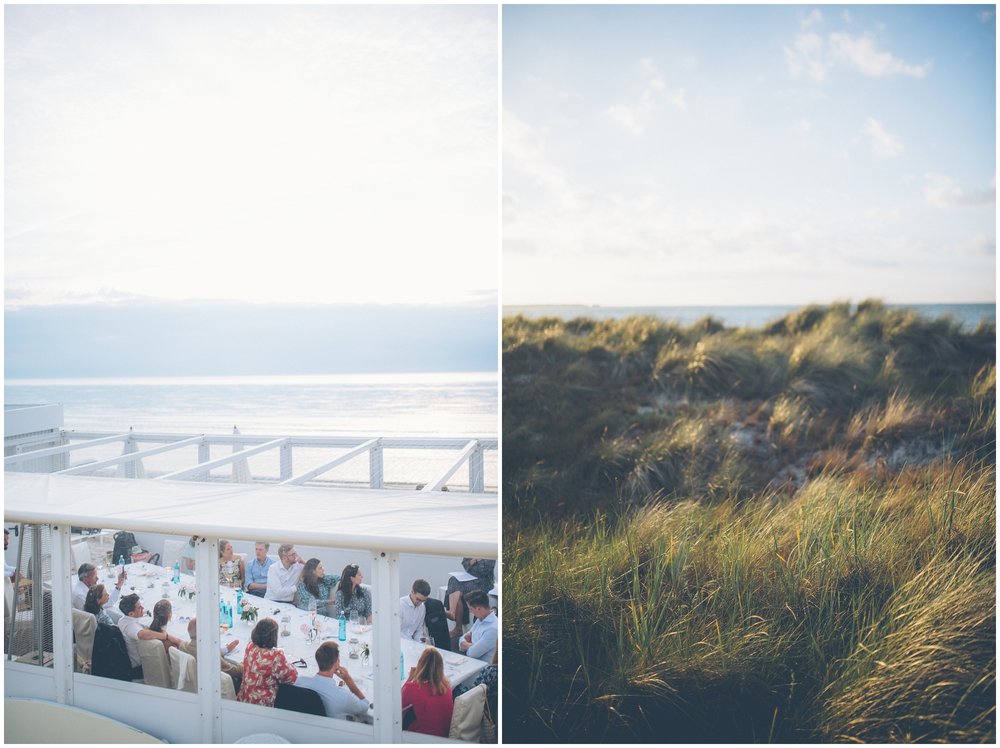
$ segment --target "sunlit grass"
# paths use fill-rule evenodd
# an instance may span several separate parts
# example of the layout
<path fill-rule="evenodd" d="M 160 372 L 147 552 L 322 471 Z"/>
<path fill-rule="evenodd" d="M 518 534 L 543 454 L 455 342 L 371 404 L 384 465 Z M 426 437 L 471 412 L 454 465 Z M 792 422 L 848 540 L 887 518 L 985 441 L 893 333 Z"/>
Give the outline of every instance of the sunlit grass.
<path fill-rule="evenodd" d="M 807 307 L 760 329 L 728 329 L 710 318 L 685 328 L 646 317 L 622 321 L 505 319 L 504 404 L 505 741 L 651 741 L 655 742 L 922 741 L 991 742 L 995 739 L 995 330 L 989 325 L 967 333 L 949 320 L 929 320 L 873 302 Z"/>

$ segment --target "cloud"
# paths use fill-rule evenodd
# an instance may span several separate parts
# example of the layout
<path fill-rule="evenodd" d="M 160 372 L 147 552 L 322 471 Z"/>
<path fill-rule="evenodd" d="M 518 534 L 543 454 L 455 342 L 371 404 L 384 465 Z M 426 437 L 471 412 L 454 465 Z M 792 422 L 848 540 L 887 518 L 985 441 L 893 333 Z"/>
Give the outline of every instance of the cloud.
<path fill-rule="evenodd" d="M 845 32 L 832 32 L 824 38 L 811 31 L 797 35 L 792 45 L 783 47 L 790 74 L 795 78 L 806 76 L 819 81 L 824 80 L 831 69 L 839 67 L 850 69 L 870 77 L 882 77 L 894 75 L 904 75 L 917 78 L 924 78 L 932 67 L 932 62 L 928 61 L 921 65 L 911 64 L 877 47 L 875 39 L 869 34 L 855 36 Z"/>
<path fill-rule="evenodd" d="M 801 20 L 800 24 L 802 28 L 809 28 L 815 24 L 820 24 L 823 20 L 823 15 L 819 9 L 813 9 L 810 14 Z"/>
<path fill-rule="evenodd" d="M 987 11 L 982 11 L 977 14 L 977 18 L 984 23 L 989 23 L 994 17 L 995 13 L 990 10 L 985 10 Z"/>
<path fill-rule="evenodd" d="M 924 197 L 926 201 L 930 204 L 941 209 L 950 209 L 962 207 L 979 207 L 995 205 L 995 177 L 991 180 L 990 187 L 971 190 L 963 190 L 952 178 L 942 174 L 930 172 L 925 175 Z"/>
<path fill-rule="evenodd" d="M 903 152 L 904 148 L 902 141 L 895 135 L 887 131 L 880 122 L 869 116 L 864 129 L 865 133 L 869 136 L 873 153 L 877 156 L 885 158 L 898 156 Z"/>
<path fill-rule="evenodd" d="M 606 110 L 613 120 L 630 132 L 641 135 L 647 128 L 654 113 L 662 108 L 664 103 L 670 104 L 679 111 L 687 110 L 686 90 L 682 88 L 672 91 L 668 90 L 664 81 L 651 59 L 643 58 L 639 64 L 643 82 L 643 88 L 637 102 L 626 104 L 614 104 Z"/>

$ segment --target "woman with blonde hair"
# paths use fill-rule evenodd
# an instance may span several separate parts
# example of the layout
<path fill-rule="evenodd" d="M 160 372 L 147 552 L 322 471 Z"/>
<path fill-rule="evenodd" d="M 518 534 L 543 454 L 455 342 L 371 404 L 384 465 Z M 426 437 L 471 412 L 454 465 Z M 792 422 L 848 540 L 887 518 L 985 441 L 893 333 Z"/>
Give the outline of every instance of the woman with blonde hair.
<path fill-rule="evenodd" d="M 441 655 L 436 649 L 428 647 L 423 652 L 402 689 L 402 705 L 404 712 L 405 730 L 443 737 L 448 737 L 453 709 L 453 700 L 451 686 L 444 674 L 444 664 Z M 405 716 L 407 708 L 411 710 L 412 721 L 406 724 L 409 718 Z"/>
<path fill-rule="evenodd" d="M 238 589 L 243 588 L 245 577 L 245 568 L 243 558 L 234 554 L 232 543 L 221 538 L 218 545 L 219 559 L 219 576 L 220 584 L 227 587 Z"/>

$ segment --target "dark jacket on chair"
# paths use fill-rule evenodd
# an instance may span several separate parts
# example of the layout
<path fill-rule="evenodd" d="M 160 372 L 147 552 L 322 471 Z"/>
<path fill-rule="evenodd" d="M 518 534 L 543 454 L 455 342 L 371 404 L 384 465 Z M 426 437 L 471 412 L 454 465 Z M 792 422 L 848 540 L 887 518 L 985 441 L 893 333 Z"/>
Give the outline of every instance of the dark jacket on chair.
<path fill-rule="evenodd" d="M 443 602 L 429 597 L 424 603 L 425 611 L 424 622 L 435 647 L 449 651 L 452 650 L 449 628 L 449 620 L 446 615 Z"/>
<path fill-rule="evenodd" d="M 128 681 L 132 680 L 132 668 L 123 635 L 117 627 L 98 622 L 95 634 L 91 671 L 92 675 Z"/>

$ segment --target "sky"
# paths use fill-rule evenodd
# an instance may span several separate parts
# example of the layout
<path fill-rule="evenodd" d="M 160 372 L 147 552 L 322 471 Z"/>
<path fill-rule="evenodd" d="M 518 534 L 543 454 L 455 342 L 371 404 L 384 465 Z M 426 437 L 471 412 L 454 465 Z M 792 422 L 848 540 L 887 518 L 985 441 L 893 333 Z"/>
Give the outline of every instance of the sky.
<path fill-rule="evenodd" d="M 995 121 L 995 6 L 823 6 L 505 6 L 503 10 L 503 303 L 626 306 L 796 304 L 880 298 L 889 303 L 994 303 L 996 286 Z"/>
<path fill-rule="evenodd" d="M 166 356 L 166 341 L 239 327 L 272 311 L 267 333 L 231 355 L 251 367 L 237 371 L 206 352 L 195 375 L 384 371 L 386 355 L 396 349 L 401 371 L 452 370 L 497 366 L 495 353 L 481 355 L 484 338 L 495 348 L 498 289 L 498 15 L 492 6 L 9 6 L 5 6 L 5 309 L 7 376 L 51 376 L 30 368 L 40 342 L 70 345 L 57 374 L 106 376 L 137 363 L 108 342 L 159 310 L 146 344 Z M 360 330 L 378 330 L 381 338 L 327 355 L 327 370 L 315 371 L 317 358 L 307 350 L 349 319 Z M 293 339 L 304 346 L 279 363 L 273 355 Z M 412 334 L 417 320 L 437 320 L 438 329 Z M 220 316 L 211 322 L 186 312 L 193 307 Z M 303 305 L 315 312 L 311 321 L 288 306 Z M 181 345 L 172 353 L 198 368 Z M 145 374 L 165 374 L 148 360 Z"/>
<path fill-rule="evenodd" d="M 418 303 L 497 301 L 498 21 L 494 7 L 5 6 L 6 306 L 131 299 L 219 299 L 261 302 Z"/>

